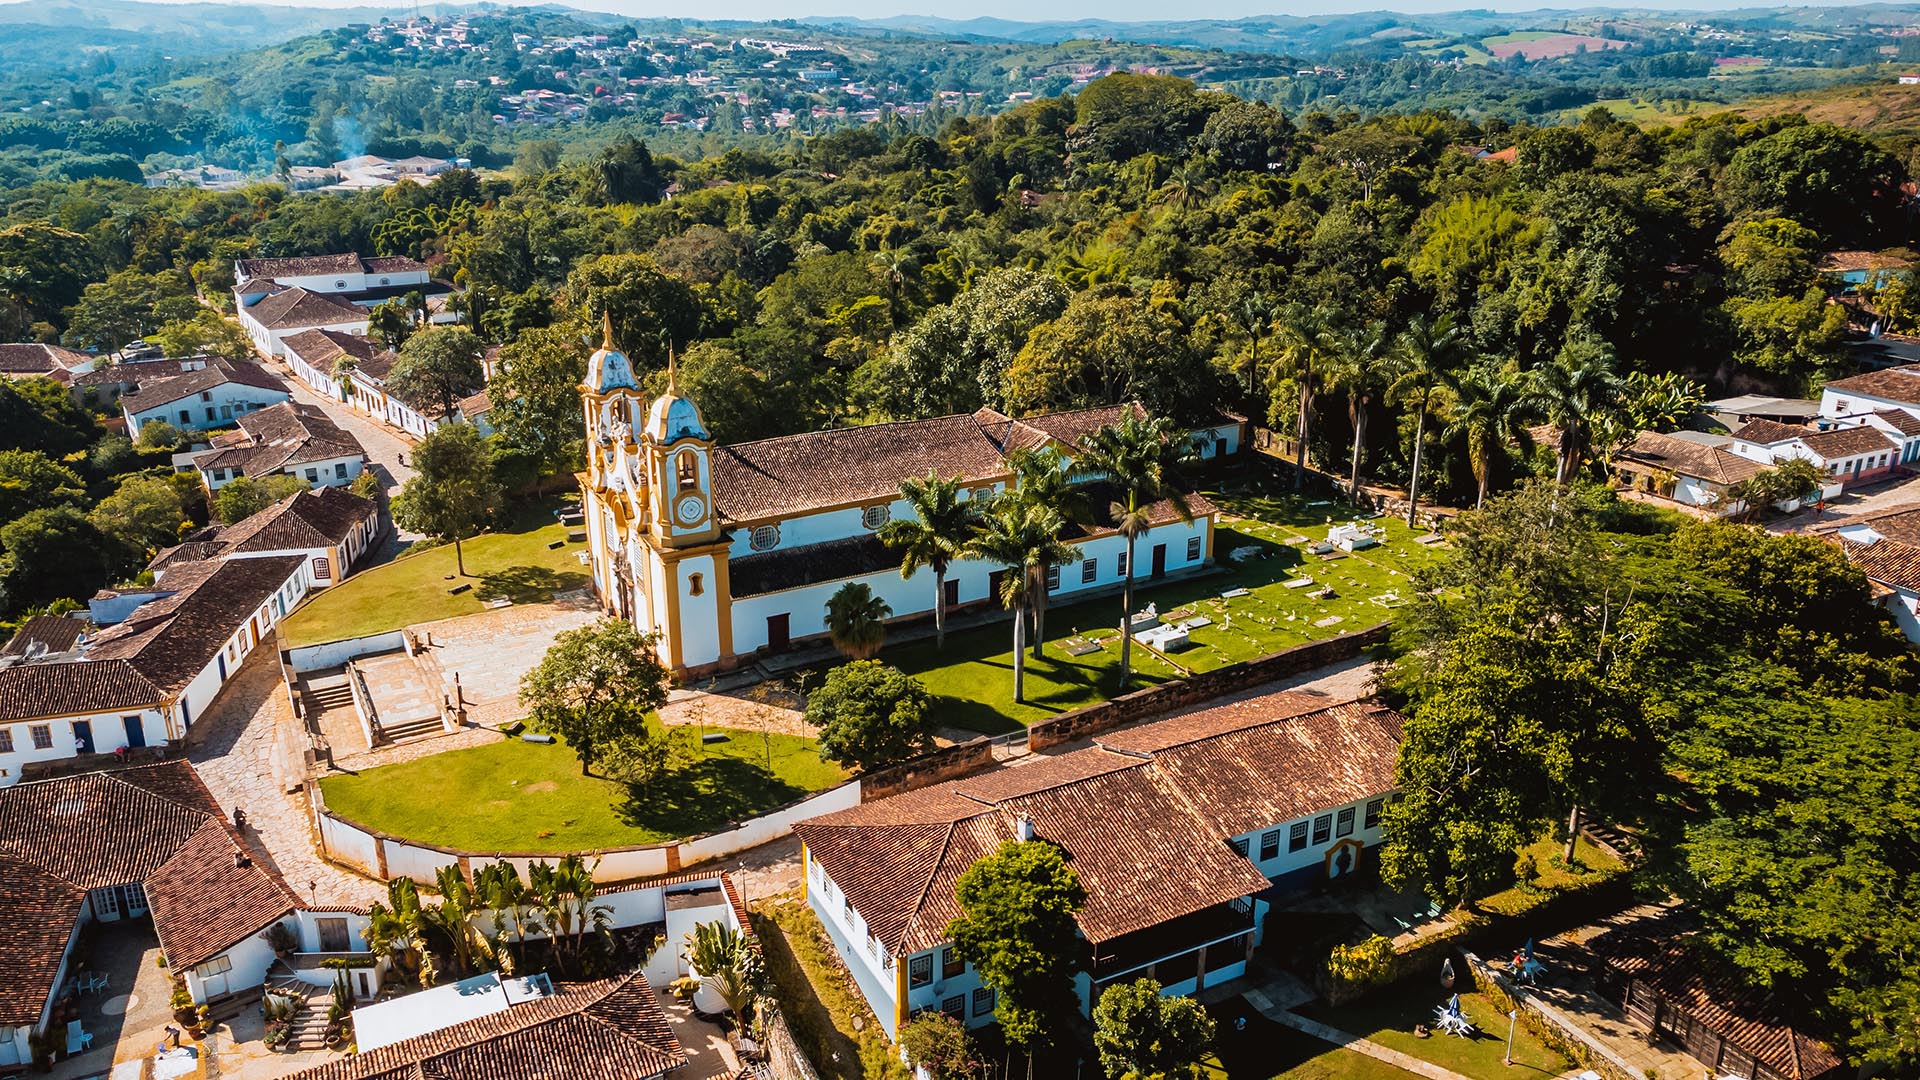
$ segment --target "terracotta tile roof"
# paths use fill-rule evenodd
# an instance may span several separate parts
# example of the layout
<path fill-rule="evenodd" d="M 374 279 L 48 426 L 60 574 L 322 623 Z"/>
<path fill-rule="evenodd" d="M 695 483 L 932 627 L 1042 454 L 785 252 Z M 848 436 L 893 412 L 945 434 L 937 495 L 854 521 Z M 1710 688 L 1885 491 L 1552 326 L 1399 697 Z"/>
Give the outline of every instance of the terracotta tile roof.
<path fill-rule="evenodd" d="M 426 264 L 404 256 L 376 256 L 363 259 L 366 272 L 375 274 L 425 271 L 429 269 Z"/>
<path fill-rule="evenodd" d="M 198 469 L 237 468 L 246 476 L 265 476 L 292 465 L 365 456 L 364 449 L 354 436 L 337 426 L 320 408 L 287 401 L 238 417 L 239 430 L 214 438 L 215 449 L 194 455 L 194 464 Z"/>
<path fill-rule="evenodd" d="M 1848 560 L 1872 581 L 1912 593 L 1920 593 L 1920 545 L 1893 539 L 1884 539 L 1868 545 L 1842 539 L 1841 543 Z"/>
<path fill-rule="evenodd" d="M 127 394 L 129 405 L 135 412 L 167 405 L 231 383 L 235 383 L 290 396 L 290 392 L 283 382 L 255 362 L 214 360 L 205 367 L 190 372 L 140 379 Z"/>
<path fill-rule="evenodd" d="M 55 345 L 36 343 L 0 343 L 0 375 L 46 375 L 58 373 L 76 374 L 92 367 L 96 357 Z"/>
<path fill-rule="evenodd" d="M 1748 985 L 1691 946 L 1690 934 L 1676 931 L 1677 916 L 1655 918 L 1653 927 L 1613 928 L 1589 940 L 1585 945 L 1615 977 L 1639 979 L 1739 1050 L 1751 1055 L 1788 1080 L 1812 1080 L 1838 1073 L 1844 1063 L 1828 1044 L 1810 1034 L 1783 997 Z"/>
<path fill-rule="evenodd" d="M 284 276 L 313 276 L 331 274 L 363 273 L 363 260 L 355 253 L 327 255 L 244 259 L 237 261 L 237 269 L 244 278 L 274 278 Z"/>
<path fill-rule="evenodd" d="M 1914 264 L 1907 259 L 1862 250 L 1837 250 L 1823 254 L 1818 268 L 1823 272 L 1838 273 L 1854 270 L 1906 269 Z"/>
<path fill-rule="evenodd" d="M 82 889 L 141 882 L 167 862 L 213 816 L 191 791 L 202 786 L 188 764 L 177 762 L 115 772 L 97 772 L 0 788 L 0 857 L 29 861 Z"/>
<path fill-rule="evenodd" d="M 1733 432 L 1731 437 L 1736 440 L 1764 445 L 1772 445 L 1801 438 L 1811 433 L 1811 429 L 1766 419 L 1754 419 Z"/>
<path fill-rule="evenodd" d="M 104 364 L 100 367 L 74 375 L 74 386 L 132 386 L 146 380 L 156 381 L 188 373 L 191 365 L 203 365 L 208 362 L 203 358 L 147 360 Z"/>
<path fill-rule="evenodd" d="M 32 644 L 39 644 L 46 652 L 59 653 L 72 649 L 85 629 L 86 623 L 81 620 L 63 615 L 39 615 L 25 620 L 0 651 L 0 656 L 24 656 Z"/>
<path fill-rule="evenodd" d="M 101 632 L 88 651 L 88 663 L 116 659 L 128 660 L 138 672 L 165 690 L 179 692 L 209 664 L 229 639 L 306 563 L 303 555 L 247 557 L 219 562 L 208 573 L 190 565 L 171 567 L 163 581 L 170 588 L 177 574 L 188 573 L 197 579 L 181 593 L 141 605 L 125 621 Z"/>
<path fill-rule="evenodd" d="M 28 861 L 11 858 L 5 872 L 0 874 L 0 963 L 8 977 L 0 982 L 0 1029 L 37 1024 L 55 983 L 69 937 L 85 901 L 86 891 Z"/>
<path fill-rule="evenodd" d="M 349 302 L 299 287 L 291 287 L 272 292 L 251 305 L 242 306 L 241 311 L 251 319 L 270 330 L 297 329 L 366 321 L 369 312 Z"/>
<path fill-rule="evenodd" d="M 1400 717 L 1375 704 L 1278 693 L 1112 733 L 1087 748 L 933 786 L 798 823 L 794 830 L 876 936 L 896 955 L 933 946 L 946 939 L 946 926 L 960 914 L 952 894 L 958 874 L 1014 836 L 1020 814 L 1033 821 L 1037 836 L 1065 848 L 1090 895 L 1078 918 L 1084 936 L 1097 944 L 1263 890 L 1268 881 L 1225 842 L 1233 835 L 1390 791 Z"/>
<path fill-rule="evenodd" d="M 281 342 L 285 348 L 317 370 L 331 372 L 335 362 L 344 357 L 353 357 L 357 363 L 371 358 L 375 353 L 383 351 L 379 343 L 365 336 L 331 330 L 313 329 L 286 336 Z"/>
<path fill-rule="evenodd" d="M 930 469 L 970 484 L 1006 476 L 1009 470 L 1000 452 L 971 416 L 957 415 L 926 420 L 820 431 L 719 447 L 713 452 L 713 488 L 716 507 L 725 518 L 738 522 L 787 517 L 829 505 L 896 499 L 902 478 L 925 475 Z"/>
<path fill-rule="evenodd" d="M 1826 461 L 1897 449 L 1898 443 L 1892 437 L 1877 428 L 1865 424 L 1857 426 L 1836 428 L 1824 431 L 1809 432 L 1802 435 L 1800 441 Z"/>
<path fill-rule="evenodd" d="M 164 951 L 175 968 L 196 964 L 254 933 L 300 905 L 273 872 L 256 866 L 236 869 L 233 856 L 238 849 L 210 792 L 186 762 L 170 763 L 23 783 L 0 790 L 0 861 L 8 871 L 0 875 L 0 965 L 9 975 L 0 985 L 0 1025 L 31 1023 L 52 991 L 67 941 L 88 889 L 139 883 L 145 886 Z M 209 947 L 219 936 L 229 939 L 222 946 Z"/>
<path fill-rule="evenodd" d="M 293 1074 L 292 1080 L 650 1080 L 686 1063 L 688 1059 L 669 1026 L 652 987 L 638 971 L 619 979 L 560 987 L 554 995 L 513 1005 L 509 1009 Z"/>
<path fill-rule="evenodd" d="M 488 413 L 492 408 L 490 393 L 486 388 L 460 400 L 457 406 L 462 415 L 470 421 Z"/>
<path fill-rule="evenodd" d="M 1622 460 L 1725 486 L 1733 485 L 1765 471 L 1766 466 L 1728 451 L 1691 442 L 1649 431 L 1641 431 L 1629 446 L 1620 451 L 1618 457 Z"/>
<path fill-rule="evenodd" d="M 300 492 L 219 532 L 218 541 L 230 552 L 242 553 L 336 546 L 345 542 L 354 529 L 378 515 L 378 504 L 338 487 L 327 487 L 314 491 Z"/>
<path fill-rule="evenodd" d="M 170 699 L 170 694 L 125 659 L 87 659 L 74 661 L 20 664 L 0 669 L 0 721 L 16 721 L 53 716 L 67 716 L 110 711 L 136 710 L 160 705 Z"/>
<path fill-rule="evenodd" d="M 1879 409 L 1870 414 L 1890 426 L 1903 435 L 1910 437 L 1920 435 L 1920 417 L 1904 409 Z"/>
<path fill-rule="evenodd" d="M 1829 533 L 1866 526 L 1888 539 L 1920 544 L 1920 503 L 1906 503 L 1870 513 L 1845 517 L 1814 527 L 1811 531 L 1818 533 Z"/>
<path fill-rule="evenodd" d="M 1908 365 L 1869 372 L 1830 381 L 1824 385 L 1825 390 L 1862 395 L 1898 403 L 1920 405 L 1920 365 Z"/>
<path fill-rule="evenodd" d="M 144 887 L 162 950 L 172 968 L 183 970 L 209 960 L 303 905 L 278 877 L 255 864 L 237 843 L 222 820 L 208 816 L 198 830 L 166 862 L 145 879 Z"/>

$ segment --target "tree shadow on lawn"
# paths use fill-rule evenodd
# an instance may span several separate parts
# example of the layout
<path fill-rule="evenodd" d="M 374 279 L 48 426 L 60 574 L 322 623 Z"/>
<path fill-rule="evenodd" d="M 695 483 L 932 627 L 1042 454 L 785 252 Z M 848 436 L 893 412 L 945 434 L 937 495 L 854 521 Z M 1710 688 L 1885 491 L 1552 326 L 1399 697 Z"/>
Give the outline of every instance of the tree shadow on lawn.
<path fill-rule="evenodd" d="M 733 757 L 706 757 L 680 768 L 670 769 L 649 783 L 627 784 L 626 798 L 613 807 L 614 816 L 625 825 L 671 836 L 691 836 L 710 832 L 798 800 L 809 792 L 775 776 L 762 765 Z"/>
<path fill-rule="evenodd" d="M 1218 1065 L 1229 1080 L 1265 1080 L 1291 1071 L 1334 1049 L 1333 1045 L 1268 1020 L 1238 996 L 1206 1007 L 1216 1023 L 1217 1033 L 1212 1049 Z M 1301 1075 L 1315 1077 L 1333 1074 L 1314 1069 Z M 1245 1028 L 1236 1028 L 1240 1018 L 1245 1018 Z"/>
<path fill-rule="evenodd" d="M 585 587 L 589 580 L 585 573 L 555 571 L 551 568 L 532 565 L 517 565 L 482 574 L 474 596 L 482 602 L 505 598 L 516 604 L 548 602 L 556 592 Z"/>

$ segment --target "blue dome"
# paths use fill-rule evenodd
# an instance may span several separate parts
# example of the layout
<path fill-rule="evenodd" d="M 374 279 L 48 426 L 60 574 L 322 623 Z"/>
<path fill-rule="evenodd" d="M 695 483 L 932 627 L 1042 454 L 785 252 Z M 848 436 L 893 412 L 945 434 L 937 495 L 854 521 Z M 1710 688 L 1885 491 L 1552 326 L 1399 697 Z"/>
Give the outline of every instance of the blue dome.
<path fill-rule="evenodd" d="M 680 396 L 676 389 L 656 399 L 650 407 L 646 428 L 647 437 L 662 445 L 686 438 L 710 440 L 711 436 L 697 407 L 690 399 Z"/>
<path fill-rule="evenodd" d="M 617 389 L 638 390 L 631 363 L 625 355 L 616 349 L 604 346 L 590 356 L 586 378 L 586 385 L 593 393 L 604 394 Z"/>

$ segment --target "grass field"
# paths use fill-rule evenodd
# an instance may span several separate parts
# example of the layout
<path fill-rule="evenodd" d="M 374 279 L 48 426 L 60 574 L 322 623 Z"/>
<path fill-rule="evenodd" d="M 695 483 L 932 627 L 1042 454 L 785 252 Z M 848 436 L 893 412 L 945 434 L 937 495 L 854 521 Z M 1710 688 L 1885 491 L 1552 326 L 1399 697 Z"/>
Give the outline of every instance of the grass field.
<path fill-rule="evenodd" d="M 1352 1050 L 1338 1048 L 1316 1038 L 1268 1020 L 1237 998 L 1207 1007 L 1216 1022 L 1217 1034 L 1213 1050 L 1204 1061 L 1205 1080 L 1416 1080 L 1415 1075 Z M 1245 1017 L 1245 1028 L 1236 1029 L 1236 1021 Z"/>
<path fill-rule="evenodd" d="M 1480 43 L 1494 56 L 1502 59 L 1518 54 L 1534 60 L 1570 55 L 1583 49 L 1593 52 L 1626 47 L 1627 42 L 1590 35 L 1549 31 L 1519 31 L 1485 38 Z"/>
<path fill-rule="evenodd" d="M 1449 993 L 1433 981 L 1407 980 L 1337 1009 L 1317 1002 L 1296 1011 L 1347 1032 L 1477 1080 L 1545 1080 L 1567 1071 L 1571 1063 L 1523 1028 L 1514 1030 L 1513 1067 L 1504 1064 L 1508 1023 L 1504 1012 L 1480 993 L 1461 993 L 1462 1010 L 1479 1031 L 1471 1039 L 1435 1033 L 1423 1039 L 1413 1033 L 1415 1024 L 1433 1025 L 1435 1008 L 1446 1002 Z"/>
<path fill-rule="evenodd" d="M 508 530 L 484 534 L 462 543 L 468 578 L 457 577 L 455 551 L 450 543 L 407 553 L 389 563 L 368 569 L 315 596 L 280 625 L 283 647 L 299 647 L 386 632 L 417 623 L 480 612 L 486 600 L 504 596 L 519 602 L 543 602 L 555 592 L 587 587 L 590 575 L 575 557 L 586 545 L 566 543 L 567 529 L 555 522 L 550 504 L 526 510 Z M 457 595 L 449 591 L 460 584 L 473 586 Z M 562 547 L 549 548 L 557 540 Z"/>
<path fill-rule="evenodd" d="M 1189 631 L 1191 646 L 1161 659 L 1135 643 L 1135 689 L 1190 672 L 1208 671 L 1293 646 L 1373 626 L 1412 595 L 1409 574 L 1439 557 L 1397 518 L 1372 521 L 1386 532 L 1382 545 L 1328 560 L 1306 553 L 1307 542 L 1324 539 L 1329 521 L 1349 521 L 1354 513 L 1343 504 L 1243 493 L 1211 496 L 1233 519 L 1219 523 L 1213 544 L 1219 572 L 1136 589 L 1135 610 L 1153 603 L 1167 620 L 1206 617 L 1213 624 Z M 1011 623 L 1002 622 L 949 635 L 944 652 L 927 640 L 883 651 L 880 658 L 921 679 L 938 698 L 935 710 L 944 725 L 996 734 L 1114 696 L 1118 691 L 1118 640 L 1077 658 L 1066 654 L 1066 641 L 1118 626 L 1120 599 L 1111 596 L 1048 608 L 1046 622 L 1048 644 L 1042 657 L 1028 660 L 1026 703 L 1012 701 Z M 1309 577 L 1311 584 L 1288 588 L 1284 583 Z M 1223 599 L 1222 592 L 1246 589 L 1244 596 Z M 1313 596 L 1326 587 L 1332 595 Z"/>
<path fill-rule="evenodd" d="M 329 809 L 380 831 L 430 843 L 476 851 L 570 851 L 644 844 L 709 832 L 842 782 L 841 769 L 820 759 L 815 740 L 771 734 L 772 768 L 767 768 L 767 746 L 758 732 L 730 731 L 730 741 L 700 747 L 694 760 L 643 786 L 581 775 L 577 758 L 565 744 L 532 744 L 513 739 L 322 780 L 322 789 Z"/>

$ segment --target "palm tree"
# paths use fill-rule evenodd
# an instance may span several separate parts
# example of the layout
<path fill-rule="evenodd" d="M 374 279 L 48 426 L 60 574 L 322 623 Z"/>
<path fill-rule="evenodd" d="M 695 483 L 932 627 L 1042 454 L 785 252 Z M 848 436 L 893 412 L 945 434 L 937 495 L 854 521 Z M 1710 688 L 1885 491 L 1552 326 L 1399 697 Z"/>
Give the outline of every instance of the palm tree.
<path fill-rule="evenodd" d="M 1407 520 L 1409 527 L 1414 527 L 1416 518 L 1419 477 L 1423 454 L 1425 425 L 1436 392 L 1440 390 L 1465 344 L 1464 335 L 1450 312 L 1434 320 L 1424 315 L 1416 316 L 1398 338 L 1395 350 L 1399 362 L 1397 375 L 1388 389 L 1389 398 L 1411 404 L 1415 411 L 1416 426 L 1410 474 Z"/>
<path fill-rule="evenodd" d="M 1001 580 L 1000 599 L 1004 608 L 1014 613 L 1014 701 L 1024 702 L 1025 609 L 1029 598 L 1046 593 L 1046 567 L 1071 559 L 1073 550 L 1057 538 L 1064 521 L 1056 509 L 1025 503 L 1017 497 L 1007 496 L 997 499 L 968 548 L 968 556 L 1005 565 L 1009 570 Z"/>
<path fill-rule="evenodd" d="M 1012 457 L 1015 474 L 1015 486 L 1009 495 L 1024 505 L 1041 507 L 1057 514 L 1065 522 L 1087 523 L 1091 521 L 1091 505 L 1086 488 L 1073 462 L 1057 447 L 1047 446 L 1037 450 L 1017 452 Z M 1042 563 L 1037 569 L 1042 586 L 1028 595 L 1029 607 L 1033 620 L 1030 648 L 1034 656 L 1042 656 L 1044 645 L 1044 620 L 1048 597 L 1045 581 L 1052 568 L 1072 559 L 1072 549 L 1062 546 L 1064 554 L 1044 553 Z"/>
<path fill-rule="evenodd" d="M 758 955 L 745 934 L 718 921 L 696 924 L 694 931 L 685 936 L 686 947 L 683 958 L 717 994 L 742 1025 L 749 1020 L 760 989 L 761 971 Z"/>
<path fill-rule="evenodd" d="M 1327 376 L 1328 387 L 1345 393 L 1350 423 L 1354 433 L 1350 456 L 1349 498 L 1357 503 L 1361 500 L 1360 483 L 1369 406 L 1374 396 L 1380 392 L 1387 372 L 1387 360 L 1395 339 L 1380 322 L 1363 329 L 1341 335 L 1341 347 Z"/>
<path fill-rule="evenodd" d="M 1296 304 L 1290 306 L 1282 316 L 1276 328 L 1281 343 L 1274 374 L 1276 378 L 1293 381 L 1296 390 L 1295 435 L 1297 442 L 1295 484 L 1296 491 L 1304 486 L 1305 464 L 1317 378 L 1321 379 L 1339 352 L 1339 339 L 1321 311 Z"/>
<path fill-rule="evenodd" d="M 475 874 L 475 884 L 479 900 L 492 914 L 495 942 L 505 936 L 507 922 L 512 920 L 515 948 L 524 949 L 526 927 L 522 912 L 529 900 L 526 888 L 513 864 L 501 860 L 483 867 Z M 512 972 L 516 953 L 495 951 L 503 969 Z"/>
<path fill-rule="evenodd" d="M 1614 372 L 1612 351 L 1596 339 L 1584 338 L 1568 342 L 1552 360 L 1534 371 L 1528 396 L 1535 410 L 1559 431 L 1556 452 L 1556 489 L 1563 489 L 1579 460 L 1589 449 L 1594 428 L 1618 412 L 1621 383 Z"/>
<path fill-rule="evenodd" d="M 388 905 L 376 902 L 369 907 L 368 922 L 364 935 L 370 950 L 377 954 L 390 954 L 404 974 L 425 976 L 427 968 L 422 955 L 422 944 L 427 923 L 415 883 L 411 878 L 399 877 L 388 881 Z"/>
<path fill-rule="evenodd" d="M 1136 541 L 1152 527 L 1151 511 L 1158 503 L 1168 502 L 1182 522 L 1193 519 L 1185 494 L 1173 483 L 1179 447 L 1185 443 L 1185 434 L 1166 417 L 1150 418 L 1130 409 L 1120 423 L 1106 425 L 1082 438 L 1083 447 L 1082 468 L 1103 474 L 1119 495 L 1110 506 L 1116 529 L 1126 541 L 1126 559 L 1123 588 L 1120 684 L 1123 691 L 1130 676 L 1131 620 Z"/>
<path fill-rule="evenodd" d="M 947 571 L 952 562 L 963 557 L 964 550 L 979 521 L 979 506 L 971 499 L 962 499 L 959 478 L 943 479 L 931 470 L 924 479 L 909 478 L 900 485 L 901 497 L 914 509 L 914 519 L 892 519 L 882 526 L 876 535 L 884 545 L 902 551 L 901 577 L 910 580 L 921 567 L 932 569 L 936 584 L 934 608 L 937 650 L 944 647 Z"/>
<path fill-rule="evenodd" d="M 1246 367 L 1246 393 L 1249 404 L 1253 401 L 1255 393 L 1255 379 L 1259 364 L 1259 355 L 1262 333 L 1272 324 L 1276 310 L 1272 300 L 1265 293 L 1251 292 L 1240 298 L 1233 310 L 1234 319 L 1249 338 L 1249 352 Z"/>
<path fill-rule="evenodd" d="M 826 604 L 826 623 L 829 639 L 842 654 L 852 659 L 869 659 L 880 650 L 886 635 L 885 621 L 892 615 L 892 609 L 885 600 L 874 595 L 868 585 L 858 582 L 849 582 L 832 594 Z"/>
<path fill-rule="evenodd" d="M 1452 385 L 1457 398 L 1450 423 L 1442 437 L 1448 440 L 1459 438 L 1465 442 L 1472 471 L 1477 483 L 1476 510 L 1483 505 L 1495 468 L 1509 445 L 1517 446 L 1524 455 L 1532 452 L 1533 442 L 1526 423 L 1534 407 L 1525 384 L 1508 371 L 1485 365 L 1474 367 Z"/>
<path fill-rule="evenodd" d="M 563 949 L 577 959 L 585 936 L 589 932 L 604 933 L 611 921 L 611 907 L 594 904 L 596 892 L 591 869 L 578 854 L 570 854 L 551 866 L 543 861 L 529 866 L 530 897 L 540 909 L 543 926 L 557 960 Z"/>
<path fill-rule="evenodd" d="M 478 909 L 476 894 L 454 864 L 437 868 L 436 885 L 442 901 L 425 909 L 423 913 L 427 921 L 436 926 L 452 945 L 455 973 L 464 976 L 477 970 L 483 962 L 491 960 L 492 944 L 472 926 L 471 917 Z"/>

